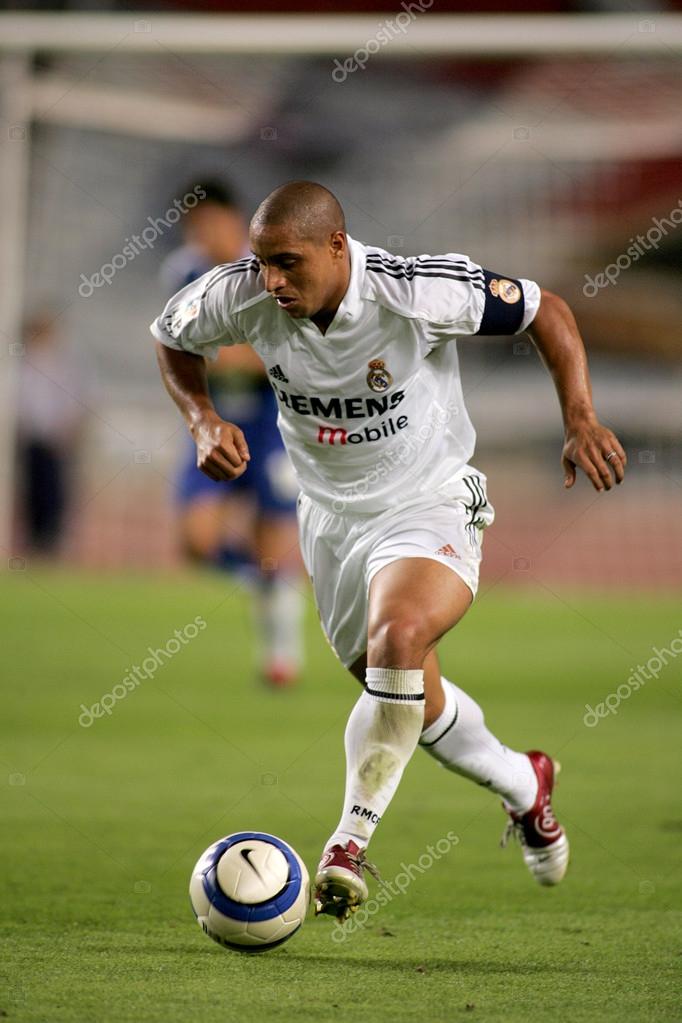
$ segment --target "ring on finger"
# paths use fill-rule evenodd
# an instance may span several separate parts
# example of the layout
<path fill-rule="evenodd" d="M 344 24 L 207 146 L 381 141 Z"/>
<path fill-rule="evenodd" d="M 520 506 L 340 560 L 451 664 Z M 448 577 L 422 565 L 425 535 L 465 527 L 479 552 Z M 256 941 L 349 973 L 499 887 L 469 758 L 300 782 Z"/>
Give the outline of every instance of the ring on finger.
<path fill-rule="evenodd" d="M 609 453 L 609 454 L 605 456 L 607 462 L 609 462 L 614 458 L 619 458 L 618 453 L 614 450 Z"/>

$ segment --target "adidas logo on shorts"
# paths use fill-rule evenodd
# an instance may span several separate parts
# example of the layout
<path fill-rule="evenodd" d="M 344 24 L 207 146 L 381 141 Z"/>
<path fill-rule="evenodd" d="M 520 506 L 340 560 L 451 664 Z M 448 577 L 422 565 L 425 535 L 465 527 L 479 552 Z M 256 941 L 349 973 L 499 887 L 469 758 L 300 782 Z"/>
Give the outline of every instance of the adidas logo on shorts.
<path fill-rule="evenodd" d="M 455 558 L 461 560 L 460 556 L 457 553 L 454 548 L 451 544 L 446 544 L 441 547 L 437 549 L 435 553 L 437 554 Z"/>

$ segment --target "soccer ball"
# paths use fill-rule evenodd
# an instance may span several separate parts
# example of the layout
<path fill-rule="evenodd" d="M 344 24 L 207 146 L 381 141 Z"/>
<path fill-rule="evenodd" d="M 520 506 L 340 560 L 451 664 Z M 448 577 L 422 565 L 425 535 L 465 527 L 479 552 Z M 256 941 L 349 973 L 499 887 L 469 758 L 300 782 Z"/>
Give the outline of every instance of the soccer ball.
<path fill-rule="evenodd" d="M 206 934 L 224 947 L 243 952 L 262 952 L 273 948 L 290 939 L 303 923 L 309 901 L 309 875 L 303 862 L 295 851 L 280 838 L 262 832 L 241 832 L 224 837 L 211 845 L 202 855 L 193 869 L 190 881 L 190 900 L 198 923 Z"/>

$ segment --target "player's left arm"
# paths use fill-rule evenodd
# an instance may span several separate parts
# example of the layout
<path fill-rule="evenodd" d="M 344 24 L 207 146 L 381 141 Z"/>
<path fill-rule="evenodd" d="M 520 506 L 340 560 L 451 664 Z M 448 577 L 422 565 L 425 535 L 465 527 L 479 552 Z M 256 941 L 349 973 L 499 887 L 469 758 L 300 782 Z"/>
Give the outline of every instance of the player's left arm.
<path fill-rule="evenodd" d="M 626 453 L 614 433 L 599 422 L 593 406 L 590 378 L 585 348 L 574 317 L 567 303 L 557 295 L 542 289 L 540 305 L 527 330 L 553 378 L 562 410 L 565 432 L 562 461 L 565 472 L 564 486 L 569 489 L 575 483 L 577 467 L 583 470 L 597 491 L 611 490 L 614 479 L 618 485 L 622 482 L 627 461 Z"/>

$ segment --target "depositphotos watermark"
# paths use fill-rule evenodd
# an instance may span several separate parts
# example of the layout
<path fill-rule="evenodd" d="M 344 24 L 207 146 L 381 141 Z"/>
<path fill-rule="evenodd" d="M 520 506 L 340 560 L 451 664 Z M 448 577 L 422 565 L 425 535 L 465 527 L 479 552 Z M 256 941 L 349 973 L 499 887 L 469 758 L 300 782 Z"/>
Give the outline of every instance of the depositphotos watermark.
<path fill-rule="evenodd" d="M 110 261 L 102 265 L 99 270 L 89 277 L 82 273 L 78 293 L 83 298 L 90 298 L 96 289 L 111 283 L 115 275 L 144 250 L 151 249 L 164 232 L 176 224 L 182 216 L 197 205 L 206 195 L 206 191 L 200 186 L 196 186 L 193 190 L 187 193 L 180 199 L 175 199 L 172 206 L 167 209 L 162 217 L 147 217 L 148 224 L 139 235 L 135 234 L 130 238 L 126 237 L 120 252 L 115 254 Z"/>
<path fill-rule="evenodd" d="M 370 489 L 399 465 L 405 465 L 414 459 L 416 455 L 432 438 L 438 429 L 445 427 L 459 412 L 459 406 L 451 399 L 443 406 L 437 403 L 432 406 L 426 419 L 415 432 L 402 439 L 400 444 L 391 448 L 375 462 L 372 469 L 362 478 L 342 492 L 332 503 L 332 510 L 339 515 L 350 505 L 351 507 L 356 500 L 366 495 Z M 368 440 L 377 440 L 381 433 L 378 427 L 365 427 Z M 334 431 L 329 431 L 329 443 L 334 444 Z M 369 437 L 368 431 L 376 433 L 378 438 Z M 342 431 L 335 431 L 342 433 L 341 443 L 346 443 Z M 398 427 L 401 419 L 406 418 L 401 416 L 398 420 Z"/>
<path fill-rule="evenodd" d="M 421 854 L 417 862 L 408 864 L 401 863 L 401 871 L 390 881 L 382 881 L 375 895 L 366 902 L 342 924 L 333 928 L 331 937 L 335 943 L 342 943 L 356 931 L 364 927 L 371 918 L 398 895 L 404 895 L 406 891 L 417 875 L 423 875 L 439 860 L 450 852 L 459 842 L 459 837 L 451 831 L 444 837 L 439 839 L 434 846 L 428 844 L 426 852 Z"/>
<path fill-rule="evenodd" d="M 652 219 L 653 226 L 644 235 L 640 234 L 629 239 L 630 243 L 626 251 L 618 256 L 615 262 L 609 264 L 605 267 L 603 272 L 598 274 L 593 278 L 585 273 L 585 283 L 582 289 L 585 298 L 595 297 L 599 290 L 615 284 L 621 272 L 628 269 L 648 251 L 657 249 L 662 238 L 668 234 L 668 229 L 673 229 L 682 223 L 682 199 L 679 199 L 676 207 L 671 210 L 667 217 L 657 218 Z"/>
<path fill-rule="evenodd" d="M 651 679 L 657 679 L 670 660 L 673 660 L 682 653 L 682 629 L 680 629 L 677 636 L 671 640 L 669 647 L 653 647 L 653 656 L 648 659 L 645 666 L 639 664 L 636 669 L 632 669 L 627 682 L 620 685 L 601 702 L 594 707 L 586 703 L 583 722 L 586 727 L 593 728 L 597 726 L 600 720 L 611 714 L 615 715 L 621 703 L 629 698 L 632 694 L 640 689 Z"/>
<path fill-rule="evenodd" d="M 149 656 L 145 657 L 140 666 L 136 665 L 127 669 L 123 679 L 112 688 L 111 692 L 104 694 L 99 701 L 88 707 L 81 703 L 81 713 L 78 718 L 79 725 L 84 728 L 89 728 L 95 720 L 106 715 L 111 716 L 114 705 L 136 689 L 142 681 L 152 679 L 160 667 L 174 656 L 201 632 L 207 628 L 207 624 L 201 615 L 180 629 L 174 630 L 173 638 L 169 639 L 164 646 L 157 648 L 148 647 Z"/>
<path fill-rule="evenodd" d="M 407 30 L 416 19 L 417 15 L 428 11 L 433 4 L 434 0 L 402 0 L 401 6 L 403 10 L 394 17 L 382 22 L 374 36 L 367 40 L 364 46 L 359 48 L 349 57 L 342 61 L 334 59 L 334 69 L 331 74 L 333 80 L 337 83 L 343 83 L 349 75 L 360 69 L 364 70 L 371 56 L 392 41 L 400 33 L 405 34 Z"/>

